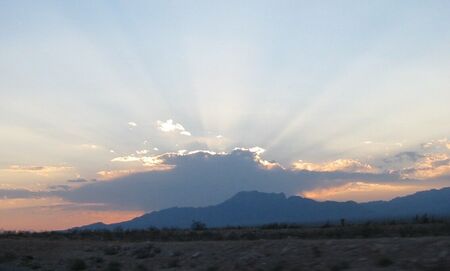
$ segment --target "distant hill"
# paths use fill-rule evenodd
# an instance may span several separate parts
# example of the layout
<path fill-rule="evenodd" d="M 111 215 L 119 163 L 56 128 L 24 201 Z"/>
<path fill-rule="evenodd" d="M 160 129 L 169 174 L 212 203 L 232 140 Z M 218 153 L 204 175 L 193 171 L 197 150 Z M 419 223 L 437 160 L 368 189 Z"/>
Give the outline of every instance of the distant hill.
<path fill-rule="evenodd" d="M 357 203 L 352 201 L 342 202 L 329 201 L 321 202 L 297 196 L 287 197 L 281 193 L 263 193 L 255 191 L 239 193 L 224 202 L 217 205 L 197 208 L 187 207 L 180 208 L 176 207 L 152 212 L 125 222 L 110 224 L 97 223 L 73 229 L 86 230 L 114 229 L 119 227 L 123 229 L 143 229 L 151 227 L 166 227 L 189 228 L 193 220 L 203 222 L 209 227 L 240 226 L 249 226 L 273 223 L 316 223 L 328 221 L 337 221 L 343 218 L 350 220 L 359 220 L 389 218 L 402 218 L 411 217 L 417 214 L 442 215 L 450 215 L 450 188 L 442 188 L 444 189 L 419 192 L 405 197 L 399 197 L 389 201 L 379 201 L 364 203 Z"/>

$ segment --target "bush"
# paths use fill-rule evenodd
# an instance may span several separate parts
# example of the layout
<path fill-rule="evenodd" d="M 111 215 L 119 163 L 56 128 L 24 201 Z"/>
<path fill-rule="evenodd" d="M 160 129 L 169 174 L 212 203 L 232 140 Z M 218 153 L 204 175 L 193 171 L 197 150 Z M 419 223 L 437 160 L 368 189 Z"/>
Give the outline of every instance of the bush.
<path fill-rule="evenodd" d="M 178 259 L 173 259 L 169 261 L 167 265 L 167 268 L 173 268 L 180 267 L 180 264 Z"/>
<path fill-rule="evenodd" d="M 113 261 L 111 262 L 110 262 L 107 266 L 105 270 L 108 271 L 120 271 L 122 266 L 121 263 Z"/>
<path fill-rule="evenodd" d="M 381 267 L 385 267 L 389 266 L 393 264 L 393 260 L 386 256 L 379 258 L 376 263 L 377 266 Z"/>
<path fill-rule="evenodd" d="M 74 259 L 70 262 L 69 266 L 69 270 L 73 271 L 84 270 L 88 267 L 87 266 L 85 262 L 81 259 Z"/>
<path fill-rule="evenodd" d="M 206 230 L 207 228 L 205 223 L 198 221 L 196 221 L 194 220 L 191 225 L 191 229 L 195 231 Z"/>
<path fill-rule="evenodd" d="M 111 246 L 104 249 L 105 256 L 106 255 L 115 255 L 119 253 L 120 251 L 120 247 L 116 246 Z"/>
<path fill-rule="evenodd" d="M 344 261 L 341 262 L 332 266 L 331 269 L 333 271 L 339 271 L 344 270 L 350 268 L 350 264 L 348 262 Z"/>
<path fill-rule="evenodd" d="M 17 259 L 16 253 L 15 255 L 13 252 L 4 252 L 3 255 L 0 255 L 0 263 L 2 263 L 11 262 Z"/>

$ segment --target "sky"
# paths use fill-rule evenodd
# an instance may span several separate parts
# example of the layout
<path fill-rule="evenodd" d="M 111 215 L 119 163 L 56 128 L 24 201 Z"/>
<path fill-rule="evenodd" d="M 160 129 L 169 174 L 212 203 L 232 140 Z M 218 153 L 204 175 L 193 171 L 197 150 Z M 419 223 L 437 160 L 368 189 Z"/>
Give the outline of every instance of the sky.
<path fill-rule="evenodd" d="M 99 221 L 117 222 L 148 212 L 174 206 L 204 206 L 218 203 L 242 190 L 255 190 L 303 196 L 319 200 L 353 200 L 361 202 L 381 199 L 386 200 L 417 191 L 450 186 L 450 29 L 450 1 L 167 1 L 4 1 L 0 2 L 0 229 L 48 230 L 65 228 Z"/>

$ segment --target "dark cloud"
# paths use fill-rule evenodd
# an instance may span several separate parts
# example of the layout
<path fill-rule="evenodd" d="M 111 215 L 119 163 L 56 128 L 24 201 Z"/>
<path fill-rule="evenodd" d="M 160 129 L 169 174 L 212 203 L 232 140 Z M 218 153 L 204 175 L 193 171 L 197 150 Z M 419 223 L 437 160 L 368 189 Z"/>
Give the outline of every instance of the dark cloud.
<path fill-rule="evenodd" d="M 71 187 L 68 185 L 52 185 L 48 187 L 50 190 L 69 190 Z"/>
<path fill-rule="evenodd" d="M 387 158 L 383 160 L 386 163 L 390 164 L 394 163 L 409 162 L 416 162 L 425 157 L 421 154 L 417 152 L 409 151 L 407 152 L 403 152 L 399 153 L 392 157 Z"/>
<path fill-rule="evenodd" d="M 38 198 L 43 196 L 42 193 L 43 192 L 34 192 L 29 190 L 23 189 L 0 189 L 0 199 L 6 199 L 33 198 Z"/>
<path fill-rule="evenodd" d="M 326 172 L 296 171 L 275 166 L 270 169 L 265 166 L 268 162 L 261 159 L 257 153 L 244 149 L 237 149 L 228 154 L 216 154 L 208 152 L 197 152 L 183 155 L 177 154 L 165 155 L 158 157 L 168 164 L 176 166 L 170 170 L 139 173 L 109 181 L 104 181 L 87 184 L 69 191 L 55 192 L 60 196 L 72 202 L 87 203 L 98 203 L 144 210 L 148 211 L 177 206 L 205 206 L 223 201 L 238 192 L 246 190 L 257 190 L 263 192 L 283 192 L 289 195 L 316 188 L 340 185 L 350 181 L 383 182 L 395 182 L 400 180 L 398 175 L 392 174 L 382 174 L 339 172 Z"/>
<path fill-rule="evenodd" d="M 75 179 L 67 180 L 68 183 L 85 183 L 90 181 L 82 178 L 77 178 L 79 179 Z"/>

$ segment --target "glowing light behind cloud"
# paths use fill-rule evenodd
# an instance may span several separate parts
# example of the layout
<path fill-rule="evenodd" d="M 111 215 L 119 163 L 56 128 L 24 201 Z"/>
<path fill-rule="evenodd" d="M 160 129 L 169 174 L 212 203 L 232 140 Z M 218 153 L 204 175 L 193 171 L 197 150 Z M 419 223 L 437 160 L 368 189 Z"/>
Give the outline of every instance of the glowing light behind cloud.
<path fill-rule="evenodd" d="M 379 170 L 368 164 L 365 164 L 359 161 L 351 159 L 338 159 L 338 160 L 322 163 L 315 163 L 307 162 L 300 160 L 292 164 L 293 169 L 298 170 L 303 170 L 323 172 L 343 171 L 346 172 L 357 172 L 372 173 L 379 172 Z"/>
<path fill-rule="evenodd" d="M 331 200 L 340 201 L 346 201 L 350 199 L 360 202 L 364 202 L 380 200 L 389 200 L 399 196 L 411 194 L 424 188 L 424 186 L 403 184 L 384 184 L 368 183 L 363 181 L 349 183 L 339 186 L 328 188 L 323 188 L 302 192 L 299 196 L 321 201 Z"/>
<path fill-rule="evenodd" d="M 448 116 L 450 56 L 448 46 L 450 39 L 448 2 L 428 4 L 381 1 L 368 5 L 356 3 L 330 6 L 324 14 L 323 3 L 296 1 L 287 3 L 259 2 L 227 2 L 204 5 L 180 2 L 109 4 L 98 2 L 80 12 L 79 3 L 65 2 L 55 6 L 46 2 L 23 3 L 11 1 L 0 8 L 0 24 L 4 26 L 0 46 L 0 145 L 3 159 L 0 163 L 0 185 L 41 189 L 76 178 L 112 178 L 146 170 L 169 169 L 152 150 L 168 154 L 184 148 L 187 154 L 199 149 L 221 153 L 231 152 L 235 146 L 260 146 L 267 150 L 263 155 L 278 162 L 263 160 L 261 150 L 254 149 L 262 167 L 327 172 L 335 170 L 354 172 L 394 172 L 406 178 L 428 179 L 448 176 L 450 143 L 444 137 L 449 135 Z M 406 151 L 418 152 L 422 157 L 416 161 L 383 163 L 384 159 Z M 118 17 L 106 11 L 112 8 L 123 11 Z M 423 149 L 416 147 L 424 141 Z"/>

